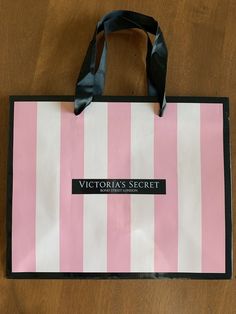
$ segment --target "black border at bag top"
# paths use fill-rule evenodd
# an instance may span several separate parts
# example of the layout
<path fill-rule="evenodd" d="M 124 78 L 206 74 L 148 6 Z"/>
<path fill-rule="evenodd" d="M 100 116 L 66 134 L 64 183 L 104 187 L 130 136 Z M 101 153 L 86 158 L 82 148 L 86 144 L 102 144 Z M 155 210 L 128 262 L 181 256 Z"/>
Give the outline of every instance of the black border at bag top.
<path fill-rule="evenodd" d="M 181 102 L 192 103 L 219 103 L 223 104 L 223 122 L 224 144 L 224 170 L 225 174 L 224 178 L 225 192 L 225 228 L 226 232 L 225 237 L 225 245 L 226 251 L 225 257 L 226 273 L 220 273 L 160 273 L 88 273 L 58 272 L 12 272 L 12 245 L 11 241 L 12 237 L 12 189 L 13 167 L 13 133 L 14 111 L 14 101 L 49 101 L 74 102 L 74 96 L 24 96 L 10 96 L 10 105 L 9 124 L 10 128 L 9 135 L 8 161 L 7 188 L 7 246 L 6 277 L 12 279 L 156 279 L 160 278 L 165 279 L 175 279 L 179 278 L 186 279 L 232 279 L 232 229 L 231 206 L 231 175 L 229 133 L 229 99 L 226 97 L 198 97 L 176 96 L 167 97 L 167 103 Z M 146 96 L 96 96 L 93 101 L 96 102 L 155 102 L 157 98 Z"/>

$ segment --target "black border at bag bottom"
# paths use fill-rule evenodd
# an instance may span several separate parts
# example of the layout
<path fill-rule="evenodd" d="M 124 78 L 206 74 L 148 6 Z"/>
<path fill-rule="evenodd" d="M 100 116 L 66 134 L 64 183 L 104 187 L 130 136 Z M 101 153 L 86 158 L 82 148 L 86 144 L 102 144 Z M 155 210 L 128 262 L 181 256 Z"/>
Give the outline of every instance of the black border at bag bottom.
<path fill-rule="evenodd" d="M 12 272 L 12 189 L 13 167 L 13 132 L 14 110 L 14 101 L 57 101 L 74 102 L 74 96 L 10 96 L 10 103 L 9 124 L 10 128 L 9 135 L 8 160 L 7 187 L 7 244 L 6 269 L 6 277 L 10 279 L 179 279 L 232 279 L 232 229 L 231 206 L 231 174 L 230 151 L 229 118 L 229 99 L 226 97 L 173 96 L 167 97 L 167 102 L 171 103 L 175 102 L 198 103 L 219 103 L 223 104 L 223 122 L 224 146 L 225 196 L 225 228 L 226 232 L 225 237 L 225 261 L 226 269 L 225 273 L 189 273 L 185 272 L 169 273 L 139 273 L 135 272 L 129 273 L 94 273 L 54 272 Z M 157 98 L 146 96 L 95 96 L 93 102 L 155 102 Z"/>

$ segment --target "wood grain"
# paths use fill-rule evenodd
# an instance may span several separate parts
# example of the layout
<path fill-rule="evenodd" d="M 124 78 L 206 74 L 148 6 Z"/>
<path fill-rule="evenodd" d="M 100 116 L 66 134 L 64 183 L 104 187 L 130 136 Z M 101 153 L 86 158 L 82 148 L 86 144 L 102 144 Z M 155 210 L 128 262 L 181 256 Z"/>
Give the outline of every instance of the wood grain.
<path fill-rule="evenodd" d="M 231 133 L 233 166 L 235 162 L 236 152 L 236 89 L 235 34 L 236 2 L 232 0 L 172 0 L 105 0 L 101 1 L 69 0 L 0 0 L 0 137 L 1 141 L 0 156 L 0 313 L 91 313 L 132 313 L 136 314 L 151 313 L 187 313 L 220 313 L 227 314 L 236 313 L 236 280 L 226 281 L 149 280 L 141 281 L 107 281 L 17 280 L 13 281 L 4 279 L 5 259 L 5 220 L 8 123 L 8 94 L 63 94 L 73 94 L 76 80 L 82 61 L 97 20 L 106 12 L 116 9 L 127 9 L 139 11 L 153 16 L 158 19 L 164 32 L 169 50 L 169 59 L 167 89 L 167 95 L 229 96 L 231 107 Z M 111 35 L 109 43 L 108 70 L 106 94 L 117 95 L 145 95 L 144 65 L 145 51 L 145 38 L 142 33 L 129 31 Z M 235 167 L 233 167 L 233 179 L 235 179 Z"/>

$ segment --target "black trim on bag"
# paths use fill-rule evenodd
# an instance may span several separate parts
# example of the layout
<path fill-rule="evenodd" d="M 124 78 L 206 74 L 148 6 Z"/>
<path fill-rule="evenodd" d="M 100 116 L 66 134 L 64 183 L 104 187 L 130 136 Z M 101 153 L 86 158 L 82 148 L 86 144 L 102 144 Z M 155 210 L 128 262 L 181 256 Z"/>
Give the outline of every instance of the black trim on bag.
<path fill-rule="evenodd" d="M 12 179 L 13 177 L 13 132 L 14 110 L 14 101 L 12 100 L 10 101 L 9 116 L 9 138 L 8 149 L 7 180 L 7 203 L 6 224 L 7 228 L 6 229 L 7 248 L 6 252 L 7 256 L 6 267 L 6 275 L 9 279 L 10 278 L 12 274 L 12 197 L 13 191 L 12 187 L 13 183 Z"/>
<path fill-rule="evenodd" d="M 229 99 L 225 99 L 223 106 L 223 118 L 224 146 L 224 160 L 225 192 L 225 218 L 226 222 L 225 229 L 226 234 L 225 238 L 226 242 L 225 241 L 226 253 L 226 272 L 231 279 L 232 275 L 232 216 L 232 210 L 231 205 L 232 207 L 231 198 L 231 173 L 230 150 L 230 143 L 229 120 Z"/>
<path fill-rule="evenodd" d="M 12 272 L 12 189 L 13 167 L 13 143 L 14 101 L 49 101 L 74 102 L 74 96 L 10 96 L 9 128 L 8 164 L 7 185 L 7 217 L 6 226 L 7 240 L 6 273 L 6 277 L 12 279 L 158 279 L 173 279 L 177 278 L 188 279 L 232 279 L 232 228 L 231 205 L 231 178 L 229 130 L 229 101 L 227 97 L 205 97 L 171 96 L 166 98 L 169 103 L 175 102 L 198 103 L 218 103 L 223 104 L 223 124 L 224 146 L 224 166 L 225 206 L 225 228 L 226 232 L 225 237 L 225 259 L 226 273 L 220 273 L 138 273 L 134 272 L 130 273 L 93 273 L 53 272 Z M 155 102 L 157 98 L 148 96 L 99 96 L 94 98 L 93 102 Z"/>
<path fill-rule="evenodd" d="M 75 97 L 71 95 L 13 95 L 9 97 L 10 103 L 14 103 L 16 101 L 50 101 L 71 102 L 75 100 Z M 215 97 L 193 96 L 166 96 L 167 103 L 175 102 L 196 103 L 220 103 L 225 104 L 223 103 L 228 103 L 228 97 Z M 103 95 L 101 96 L 94 96 L 93 102 L 157 102 L 157 98 L 154 96 L 121 96 Z"/>

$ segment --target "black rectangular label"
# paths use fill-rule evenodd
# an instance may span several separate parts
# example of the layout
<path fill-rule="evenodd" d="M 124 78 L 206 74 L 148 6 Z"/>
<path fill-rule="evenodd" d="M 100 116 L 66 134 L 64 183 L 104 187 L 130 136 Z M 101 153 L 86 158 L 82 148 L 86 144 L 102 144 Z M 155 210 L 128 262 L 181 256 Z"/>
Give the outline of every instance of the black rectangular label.
<path fill-rule="evenodd" d="M 162 179 L 72 179 L 72 194 L 166 194 L 166 180 Z"/>

